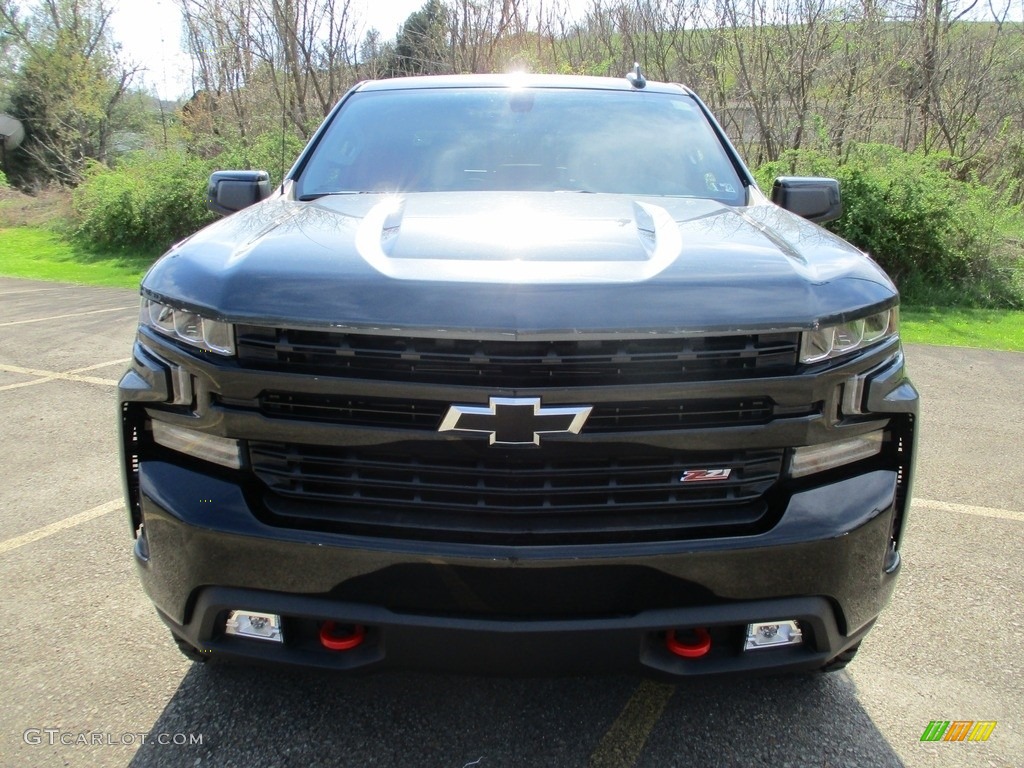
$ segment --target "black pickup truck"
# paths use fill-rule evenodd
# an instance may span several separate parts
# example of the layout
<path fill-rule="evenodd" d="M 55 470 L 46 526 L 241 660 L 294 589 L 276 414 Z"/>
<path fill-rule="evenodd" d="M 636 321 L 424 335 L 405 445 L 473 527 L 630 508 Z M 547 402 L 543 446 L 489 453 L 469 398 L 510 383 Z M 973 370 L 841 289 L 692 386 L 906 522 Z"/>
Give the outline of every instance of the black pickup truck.
<path fill-rule="evenodd" d="M 647 82 L 638 70 L 624 79 L 528 75 L 429 77 L 361 83 L 341 100 L 275 191 L 262 171 L 224 171 L 210 178 L 209 206 L 228 216 L 173 247 L 145 276 L 133 361 L 118 390 L 127 504 L 140 580 L 183 651 L 192 658 L 273 661 L 352 671 L 381 667 L 538 674 L 612 670 L 672 676 L 752 671 L 835 669 L 847 663 L 893 593 L 909 502 L 919 396 L 907 378 L 898 330 L 898 292 L 870 257 L 816 225 L 842 214 L 838 183 L 829 179 L 781 177 L 767 199 L 704 104 L 685 86 Z"/>

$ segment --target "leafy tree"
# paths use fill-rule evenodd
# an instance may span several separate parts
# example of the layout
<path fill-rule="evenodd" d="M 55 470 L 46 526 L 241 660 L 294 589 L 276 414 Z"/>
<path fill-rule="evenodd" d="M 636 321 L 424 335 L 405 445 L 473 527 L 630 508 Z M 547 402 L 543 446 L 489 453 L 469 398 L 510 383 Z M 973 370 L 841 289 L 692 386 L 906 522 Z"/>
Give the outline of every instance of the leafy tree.
<path fill-rule="evenodd" d="M 27 19 L 21 18 L 11 0 L 0 0 L 0 20 L 23 54 L 11 86 L 10 103 L 12 112 L 25 124 L 27 137 L 21 159 L 11 170 L 12 181 L 20 186 L 30 187 L 51 181 L 74 186 L 82 179 L 87 159 L 106 161 L 111 151 L 110 141 L 132 80 L 138 70 L 120 65 L 108 26 L 112 11 L 103 0 L 44 0 Z"/>
<path fill-rule="evenodd" d="M 448 27 L 448 11 L 442 0 L 429 0 L 422 8 L 409 15 L 398 33 L 395 44 L 391 72 L 395 76 L 440 73 L 448 71 L 445 63 L 446 55 Z"/>
<path fill-rule="evenodd" d="M 9 110 L 10 85 L 13 79 L 19 55 L 16 32 L 8 20 L 5 12 L 10 3 L 5 0 L 0 0 L 0 113 Z M 12 11 L 16 15 L 16 8 Z"/>

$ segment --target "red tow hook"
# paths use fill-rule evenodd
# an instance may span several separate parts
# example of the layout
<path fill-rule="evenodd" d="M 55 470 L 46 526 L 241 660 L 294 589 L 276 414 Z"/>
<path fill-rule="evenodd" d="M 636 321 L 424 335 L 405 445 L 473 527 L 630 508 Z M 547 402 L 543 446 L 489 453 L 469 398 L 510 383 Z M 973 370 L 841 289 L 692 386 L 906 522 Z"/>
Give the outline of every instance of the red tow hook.
<path fill-rule="evenodd" d="M 335 621 L 325 621 L 321 627 L 319 634 L 320 641 L 325 648 L 336 651 L 344 651 L 353 649 L 361 645 L 365 638 L 366 632 L 365 627 L 361 625 L 343 625 L 340 631 Z"/>
<path fill-rule="evenodd" d="M 696 639 L 684 641 L 677 639 L 675 630 L 668 630 L 666 637 L 666 646 L 670 652 L 681 657 L 694 659 L 704 657 L 711 649 L 711 636 L 705 628 L 695 628 L 685 631 Z"/>

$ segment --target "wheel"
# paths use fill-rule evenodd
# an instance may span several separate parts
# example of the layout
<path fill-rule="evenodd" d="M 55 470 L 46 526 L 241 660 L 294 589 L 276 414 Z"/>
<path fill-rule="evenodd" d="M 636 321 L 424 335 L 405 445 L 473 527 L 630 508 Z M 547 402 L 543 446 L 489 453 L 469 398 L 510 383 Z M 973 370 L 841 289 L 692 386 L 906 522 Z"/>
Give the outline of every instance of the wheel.
<path fill-rule="evenodd" d="M 844 668 L 853 660 L 860 646 L 860 641 L 858 643 L 839 654 L 823 666 L 819 672 L 826 673 L 838 671 Z"/>
<path fill-rule="evenodd" d="M 172 633 L 174 641 L 178 648 L 185 657 L 194 662 L 201 663 L 206 663 L 209 659 L 209 654 L 202 652 L 183 639 Z"/>

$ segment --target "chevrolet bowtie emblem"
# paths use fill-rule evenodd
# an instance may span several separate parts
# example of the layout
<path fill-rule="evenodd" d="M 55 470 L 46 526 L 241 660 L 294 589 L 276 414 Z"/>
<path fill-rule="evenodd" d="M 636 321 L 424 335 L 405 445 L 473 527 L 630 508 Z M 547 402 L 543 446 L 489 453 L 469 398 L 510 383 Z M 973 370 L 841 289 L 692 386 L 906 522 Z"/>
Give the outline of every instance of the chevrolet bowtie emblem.
<path fill-rule="evenodd" d="M 452 431 L 488 434 L 490 445 L 539 445 L 541 435 L 559 433 L 579 433 L 592 410 L 592 406 L 542 407 L 540 398 L 513 398 L 491 397 L 487 407 L 455 404 L 450 406 L 439 428 L 441 432 Z"/>

